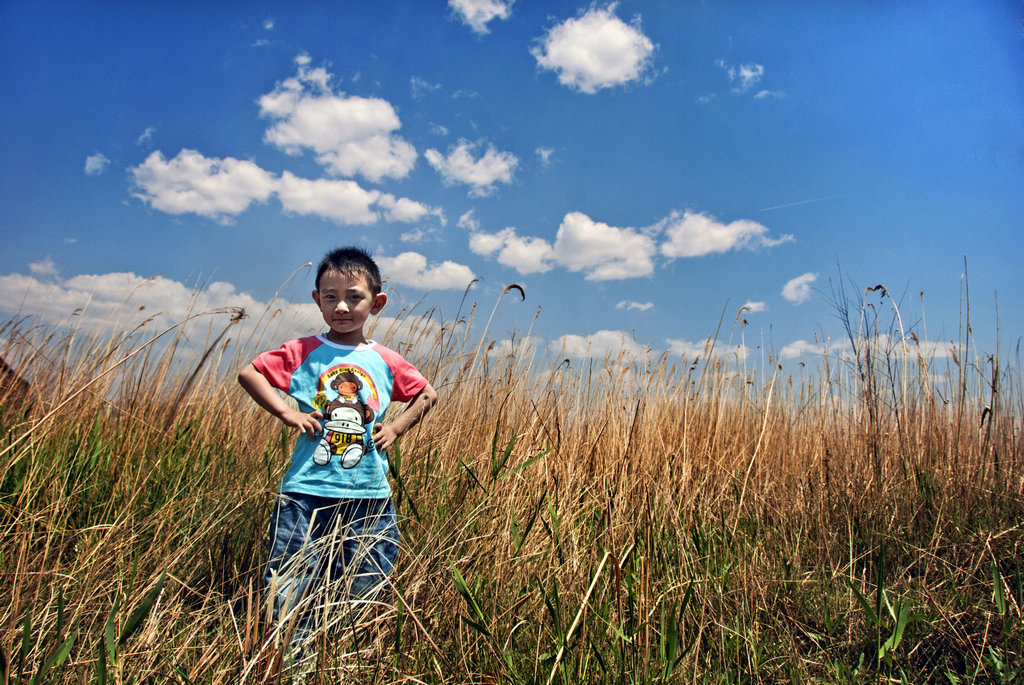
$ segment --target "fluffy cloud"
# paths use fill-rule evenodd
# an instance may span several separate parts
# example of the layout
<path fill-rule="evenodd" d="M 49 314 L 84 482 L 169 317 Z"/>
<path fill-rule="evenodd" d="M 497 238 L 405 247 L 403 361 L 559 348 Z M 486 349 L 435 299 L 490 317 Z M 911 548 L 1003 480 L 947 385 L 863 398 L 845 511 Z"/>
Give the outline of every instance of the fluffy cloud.
<path fill-rule="evenodd" d="M 753 249 L 773 246 L 793 240 L 791 234 L 772 239 L 764 226 L 753 221 L 739 220 L 726 225 L 705 214 L 690 212 L 673 214 L 652 226 L 642 229 L 613 226 L 594 220 L 579 211 L 566 214 L 558 229 L 553 245 L 543 238 L 518 236 L 515 228 L 509 227 L 495 233 L 484 233 L 470 211 L 460 217 L 458 225 L 471 230 L 470 247 L 474 253 L 488 257 L 496 256 L 499 262 L 524 274 L 547 271 L 558 265 L 572 271 L 584 271 L 588 280 L 617 280 L 651 275 L 654 270 L 653 258 L 658 252 L 671 259 L 679 257 L 695 257 L 737 249 Z M 654 237 L 663 232 L 666 238 L 658 248 Z M 753 306 L 762 303 L 747 303 Z"/>
<path fill-rule="evenodd" d="M 504 0 L 449 0 L 448 4 L 458 18 L 476 33 L 482 35 L 487 34 L 489 30 L 487 24 L 494 19 L 508 19 L 511 13 L 511 6 L 515 0 L 502 1 Z"/>
<path fill-rule="evenodd" d="M 391 194 L 382 193 L 376 202 L 384 212 L 385 218 L 390 221 L 409 223 L 418 221 L 429 215 L 436 216 L 442 226 L 446 225 L 446 220 L 442 209 L 431 207 L 419 202 L 406 198 L 396 198 Z"/>
<path fill-rule="evenodd" d="M 314 214 L 342 224 L 371 224 L 377 222 L 378 216 L 371 208 L 381 195 L 379 191 L 362 189 L 355 181 L 332 179 L 324 179 L 310 180 L 297 177 L 286 171 L 282 175 L 278 188 L 278 196 L 285 211 L 305 215 Z"/>
<path fill-rule="evenodd" d="M 86 159 L 84 167 L 84 171 L 86 175 L 94 176 L 101 175 L 105 170 L 110 161 L 106 156 L 98 152 L 96 154 L 88 156 Z"/>
<path fill-rule="evenodd" d="M 786 283 L 782 290 L 782 296 L 787 300 L 797 305 L 804 303 L 810 298 L 812 285 L 817 279 L 818 275 L 814 273 L 809 272 L 792 279 Z"/>
<path fill-rule="evenodd" d="M 579 212 L 571 212 L 565 216 L 557 232 L 554 245 L 540 237 L 521 237 L 512 226 L 492 234 L 474 230 L 470 237 L 470 248 L 474 253 L 484 256 L 497 256 L 499 262 L 524 274 L 549 271 L 553 266 L 562 266 L 571 271 L 584 271 L 586 280 L 616 280 L 650 275 L 654 268 L 652 260 L 655 249 L 653 240 L 631 228 L 621 228 L 598 222 Z M 479 226 L 472 217 L 465 215 L 460 219 L 475 229 Z"/>
<path fill-rule="evenodd" d="M 56 276 L 58 271 L 51 257 L 47 257 L 39 261 L 29 265 L 29 269 L 31 273 L 37 276 L 46 277 Z"/>
<path fill-rule="evenodd" d="M 450 147 L 447 156 L 434 149 L 427 150 L 424 155 L 430 165 L 440 173 L 446 186 L 462 183 L 471 187 L 470 197 L 483 197 L 493 193 L 498 182 L 509 183 L 518 164 L 518 158 L 512 153 L 499 151 L 489 143 L 484 154 L 476 160 L 473 155 L 479 144 L 460 139 L 457 145 Z"/>
<path fill-rule="evenodd" d="M 706 214 L 687 211 L 681 215 L 675 211 L 667 218 L 658 224 L 665 230 L 666 238 L 660 249 L 662 255 L 670 258 L 703 256 L 714 253 L 722 253 L 735 249 L 754 249 L 764 247 L 770 247 L 794 240 L 792 235 L 784 235 L 776 239 L 770 238 L 766 227 L 759 223 L 748 220 L 739 220 L 726 224 L 719 222 L 713 217 Z"/>
<path fill-rule="evenodd" d="M 193 150 L 183 150 L 175 157 L 167 161 L 159 151 L 153 152 L 143 164 L 130 170 L 138 190 L 134 195 L 154 208 L 172 214 L 194 213 L 224 222 L 247 209 L 253 201 L 266 202 L 275 192 L 286 212 L 303 215 L 315 215 L 342 224 L 373 224 L 381 220 L 411 223 L 433 214 L 444 224 L 443 211 L 406 198 L 400 198 L 375 190 L 366 190 L 352 180 L 336 179 L 303 179 L 285 170 L 279 179 L 250 161 L 208 158 Z"/>
<path fill-rule="evenodd" d="M 628 311 L 632 310 L 647 311 L 653 309 L 654 305 L 652 302 L 640 303 L 632 301 L 620 301 L 616 306 L 617 309 L 625 309 Z"/>
<path fill-rule="evenodd" d="M 588 94 L 641 79 L 649 67 L 654 45 L 640 29 L 638 20 L 631 26 L 615 16 L 615 3 L 602 8 L 593 6 L 578 17 L 569 19 L 549 29 L 531 50 L 539 66 L 557 73 L 560 83 Z"/>
<path fill-rule="evenodd" d="M 137 327 L 141 339 L 133 339 L 132 346 L 191 317 L 195 320 L 185 326 L 189 334 L 180 341 L 182 345 L 195 351 L 202 351 L 219 332 L 243 311 L 247 315 L 232 327 L 231 338 L 242 343 L 258 338 L 263 341 L 260 345 L 271 345 L 278 341 L 314 334 L 324 330 L 323 321 L 314 304 L 307 300 L 295 303 L 277 299 L 267 302 L 257 300 L 226 282 L 214 282 L 202 289 L 159 276 L 147 278 L 131 273 L 109 273 L 76 276 L 63 281 L 42 281 L 30 276 L 14 274 L 0 276 L 0 313 L 29 317 L 32 324 L 73 327 L 99 336 L 120 338 Z M 413 330 L 412 340 L 430 340 L 422 331 L 436 327 L 437 323 L 423 317 L 406 315 L 397 320 L 386 316 L 376 316 L 369 323 L 400 338 Z M 224 359 L 251 358 L 261 350 L 252 349 L 224 355 Z"/>
<path fill-rule="evenodd" d="M 767 307 L 766 303 L 762 301 L 748 301 L 743 305 L 742 305 L 741 309 L 745 309 L 753 313 L 766 311 Z"/>
<path fill-rule="evenodd" d="M 682 339 L 667 339 L 670 353 L 688 360 L 706 359 L 709 354 L 716 358 L 720 358 L 726 355 L 741 360 L 746 359 L 750 351 L 746 346 L 737 344 L 730 347 L 721 344 L 713 345 L 710 338 L 702 342 L 697 343 Z"/>
<path fill-rule="evenodd" d="M 113 330 L 123 333 L 145 323 L 150 333 L 158 332 L 201 312 L 215 312 L 226 323 L 235 309 L 228 312 L 226 308 L 243 308 L 250 314 L 265 307 L 246 294 L 237 292 L 231 284 L 214 282 L 202 292 L 177 281 L 158 276 L 147 278 L 131 273 L 109 273 L 97 275 L 80 275 L 64 280 L 40 281 L 33 277 L 16 274 L 0 276 L 0 311 L 32 316 L 42 323 L 74 326 L 88 331 Z M 305 330 L 315 321 L 316 308 L 306 314 Z M 203 335 L 196 338 L 201 345 Z M 15 303 L 13 307 L 3 303 Z"/>
<path fill-rule="evenodd" d="M 571 271 L 586 271 L 586 280 L 607 280 L 646 276 L 653 272 L 652 256 L 655 251 L 654 240 L 630 228 L 621 228 L 595 221 L 580 212 L 571 212 L 565 216 L 558 230 L 553 250 L 555 261 Z"/>
<path fill-rule="evenodd" d="M 377 260 L 380 270 L 390 283 L 410 286 L 426 290 L 464 289 L 476 278 L 469 267 L 447 260 L 441 263 L 428 266 L 425 256 L 412 252 L 404 252 L 395 257 L 379 257 Z"/>
<path fill-rule="evenodd" d="M 318 162 L 332 173 L 344 176 L 361 175 L 375 183 L 385 177 L 402 178 L 408 175 L 415 163 L 417 152 L 413 146 L 395 134 L 402 125 L 393 107 L 384 99 L 335 94 L 330 85 L 331 75 L 321 68 L 310 69 L 308 56 L 297 57 L 298 75 L 277 84 L 274 90 L 259 99 L 260 115 L 274 121 L 265 133 L 265 141 L 293 155 L 301 154 L 307 148 L 316 154 Z"/>
<path fill-rule="evenodd" d="M 622 331 L 600 330 L 588 336 L 577 335 L 573 334 L 563 336 L 551 342 L 548 347 L 552 353 L 575 358 L 616 359 L 622 359 L 628 361 L 643 360 L 651 354 L 649 348 L 640 345 L 629 335 Z"/>
<path fill-rule="evenodd" d="M 551 260 L 553 256 L 553 250 L 548 242 L 540 238 L 518 236 L 514 228 L 509 227 L 493 234 L 478 232 L 470 235 L 469 248 L 476 254 L 489 257 L 496 254 L 498 263 L 514 268 L 521 274 L 549 271 L 552 267 Z"/>
<path fill-rule="evenodd" d="M 222 221 L 245 210 L 253 202 L 265 202 L 275 190 L 276 181 L 273 175 L 251 162 L 232 158 L 218 159 L 205 157 L 195 150 L 183 149 L 174 159 L 166 160 L 160 151 L 155 151 L 139 166 L 131 169 L 138 192 L 132 194 L 154 208 L 170 214 L 193 213 Z"/>

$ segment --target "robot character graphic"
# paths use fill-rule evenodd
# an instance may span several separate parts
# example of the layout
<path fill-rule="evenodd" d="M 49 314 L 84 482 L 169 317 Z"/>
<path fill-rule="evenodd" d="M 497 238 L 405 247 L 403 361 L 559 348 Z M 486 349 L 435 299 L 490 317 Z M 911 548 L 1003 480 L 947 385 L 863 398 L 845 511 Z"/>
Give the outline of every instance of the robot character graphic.
<path fill-rule="evenodd" d="M 358 392 L 364 385 L 356 374 L 350 371 L 342 371 L 332 380 L 330 386 L 339 394 L 322 410 L 325 417 L 323 435 L 313 454 L 313 460 L 318 465 L 323 466 L 329 463 L 333 455 L 339 455 L 342 468 L 349 469 L 360 463 L 367 450 L 365 443 L 365 426 L 373 422 L 374 413 L 359 397 Z"/>

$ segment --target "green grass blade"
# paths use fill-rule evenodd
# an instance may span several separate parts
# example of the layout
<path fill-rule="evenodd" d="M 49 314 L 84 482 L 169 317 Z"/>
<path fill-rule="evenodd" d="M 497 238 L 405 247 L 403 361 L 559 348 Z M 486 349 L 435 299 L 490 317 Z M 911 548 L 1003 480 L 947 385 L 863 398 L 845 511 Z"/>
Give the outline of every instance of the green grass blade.
<path fill-rule="evenodd" d="M 44 679 L 51 669 L 60 667 L 67 658 L 74 644 L 78 637 L 78 630 L 72 632 L 65 641 L 56 648 L 41 666 L 39 670 L 31 682 L 34 685 L 44 682 Z"/>
<path fill-rule="evenodd" d="M 130 616 L 122 628 L 117 643 L 119 648 L 124 645 L 133 634 L 138 631 L 146 617 L 148 616 L 163 589 L 166 577 L 166 569 L 161 575 L 154 587 L 149 591 L 140 604 Z"/>

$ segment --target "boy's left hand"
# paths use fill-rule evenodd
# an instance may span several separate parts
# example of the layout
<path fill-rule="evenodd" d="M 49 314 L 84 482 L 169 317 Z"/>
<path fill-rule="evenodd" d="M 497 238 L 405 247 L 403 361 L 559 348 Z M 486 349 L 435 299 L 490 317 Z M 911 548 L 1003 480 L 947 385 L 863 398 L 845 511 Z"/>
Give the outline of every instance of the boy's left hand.
<path fill-rule="evenodd" d="M 386 426 L 380 423 L 375 423 L 373 431 L 373 441 L 375 446 L 378 451 L 384 451 L 390 448 L 398 436 L 394 429 L 390 425 Z"/>

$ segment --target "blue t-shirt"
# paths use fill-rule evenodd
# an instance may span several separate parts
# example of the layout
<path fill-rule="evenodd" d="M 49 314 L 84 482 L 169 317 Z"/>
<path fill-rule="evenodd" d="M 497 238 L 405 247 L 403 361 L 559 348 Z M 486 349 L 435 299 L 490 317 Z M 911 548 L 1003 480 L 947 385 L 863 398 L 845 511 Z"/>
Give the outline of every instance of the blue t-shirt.
<path fill-rule="evenodd" d="M 252 362 L 256 369 L 276 388 L 294 397 L 302 412 L 320 411 L 324 414 L 323 431 L 312 439 L 306 434 L 298 436 L 289 468 L 281 483 L 280 491 L 340 498 L 384 498 L 390 496 L 387 457 L 375 448 L 372 438 L 373 424 L 380 422 L 391 400 L 406 402 L 414 398 L 428 383 L 422 374 L 395 351 L 372 341 L 354 347 L 335 344 L 321 335 L 287 341 L 279 349 L 261 354 Z"/>

